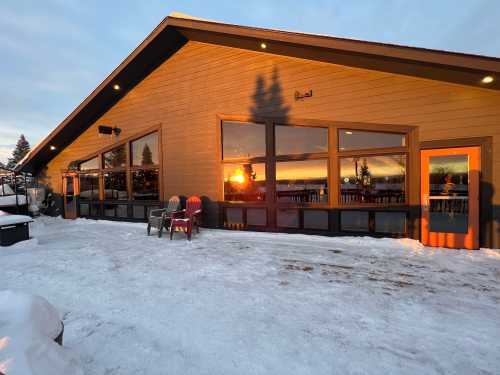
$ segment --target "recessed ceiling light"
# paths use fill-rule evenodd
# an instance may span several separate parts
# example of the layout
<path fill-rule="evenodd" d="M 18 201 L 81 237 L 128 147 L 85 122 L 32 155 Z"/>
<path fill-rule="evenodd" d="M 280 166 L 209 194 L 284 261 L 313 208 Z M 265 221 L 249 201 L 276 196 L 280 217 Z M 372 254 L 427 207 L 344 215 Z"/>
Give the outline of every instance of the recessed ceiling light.
<path fill-rule="evenodd" d="M 113 87 L 113 89 L 117 91 L 120 90 L 120 86 L 118 84 L 114 84 Z"/>
<path fill-rule="evenodd" d="M 267 44 L 263 42 L 260 44 L 261 49 L 266 49 L 267 48 Z"/>
<path fill-rule="evenodd" d="M 56 148 L 53 144 L 52 146 L 51 144 L 50 149 L 52 151 L 56 150 Z"/>
<path fill-rule="evenodd" d="M 482 83 L 488 84 L 493 82 L 494 80 L 494 78 L 492 76 L 488 75 L 489 76 L 485 76 L 482 80 Z"/>

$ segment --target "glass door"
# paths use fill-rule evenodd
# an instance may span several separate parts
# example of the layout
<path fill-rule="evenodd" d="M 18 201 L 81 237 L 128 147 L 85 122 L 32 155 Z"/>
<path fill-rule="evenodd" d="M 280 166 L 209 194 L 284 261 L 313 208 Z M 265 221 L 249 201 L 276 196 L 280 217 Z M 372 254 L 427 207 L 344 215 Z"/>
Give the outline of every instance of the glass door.
<path fill-rule="evenodd" d="M 421 165 L 422 241 L 425 245 L 442 247 L 475 249 L 479 248 L 479 186 L 480 164 L 480 147 L 465 147 L 459 148 L 425 150 L 421 151 Z"/>
<path fill-rule="evenodd" d="M 78 187 L 78 176 L 75 174 L 64 174 L 63 177 L 63 189 L 64 211 L 64 217 L 67 219 L 75 219 L 77 216 L 77 205 L 76 198 Z"/>

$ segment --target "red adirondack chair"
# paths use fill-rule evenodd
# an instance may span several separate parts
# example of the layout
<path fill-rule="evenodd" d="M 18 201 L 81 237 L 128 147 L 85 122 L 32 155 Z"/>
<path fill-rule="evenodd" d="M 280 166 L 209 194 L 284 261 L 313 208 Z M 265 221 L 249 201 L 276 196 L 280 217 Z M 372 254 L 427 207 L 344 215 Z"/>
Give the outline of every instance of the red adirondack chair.
<path fill-rule="evenodd" d="M 202 210 L 202 204 L 200 198 L 196 196 L 192 196 L 187 199 L 186 205 L 186 209 L 179 211 L 172 212 L 172 216 L 170 230 L 170 239 L 172 240 L 174 232 L 177 228 L 182 228 L 185 233 L 186 233 L 188 240 L 191 240 L 192 232 L 194 226 L 196 226 L 197 233 L 199 233 L 199 223 L 200 217 Z"/>

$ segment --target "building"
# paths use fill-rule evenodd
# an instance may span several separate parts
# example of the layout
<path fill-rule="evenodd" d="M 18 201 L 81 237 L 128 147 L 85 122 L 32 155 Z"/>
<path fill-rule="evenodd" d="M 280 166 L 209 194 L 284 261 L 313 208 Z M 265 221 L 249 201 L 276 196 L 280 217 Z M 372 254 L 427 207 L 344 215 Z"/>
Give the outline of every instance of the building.
<path fill-rule="evenodd" d="M 431 245 L 474 248 L 481 246 L 500 247 L 500 85 L 500 59 L 481 56 L 218 23 L 172 13 L 22 162 L 21 169 L 35 174 L 62 197 L 65 217 L 104 217 L 113 219 L 144 220 L 149 209 L 163 205 L 171 195 L 200 195 L 204 201 L 204 224 L 211 227 L 317 233 L 332 235 L 351 234 L 412 237 Z"/>

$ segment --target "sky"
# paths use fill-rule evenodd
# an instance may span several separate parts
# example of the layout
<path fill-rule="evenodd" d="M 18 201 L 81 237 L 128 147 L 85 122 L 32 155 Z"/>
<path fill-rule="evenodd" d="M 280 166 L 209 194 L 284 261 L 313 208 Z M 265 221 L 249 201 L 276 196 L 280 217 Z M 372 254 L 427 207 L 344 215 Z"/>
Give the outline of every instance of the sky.
<path fill-rule="evenodd" d="M 189 1 L 152 0 L 148 1 L 44 0 L 1 0 L 0 6 L 0 161 L 5 161 L 22 132 L 32 145 L 36 145 L 72 111 L 170 12 L 176 11 L 223 22 L 253 26 L 325 34 L 334 36 L 470 53 L 500 57 L 500 0 L 422 0 L 418 1 L 378 0 L 329 0 L 287 1 L 281 0 L 211 1 L 207 0 Z"/>

